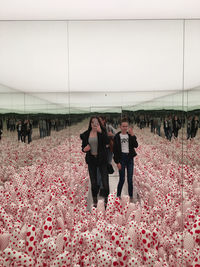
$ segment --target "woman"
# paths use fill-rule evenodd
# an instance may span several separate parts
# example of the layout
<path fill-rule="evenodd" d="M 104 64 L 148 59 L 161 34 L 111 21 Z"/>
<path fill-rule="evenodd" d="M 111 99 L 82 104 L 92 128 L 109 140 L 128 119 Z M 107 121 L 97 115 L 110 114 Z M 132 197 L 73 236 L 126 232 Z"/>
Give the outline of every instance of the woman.
<path fill-rule="evenodd" d="M 101 128 L 99 118 L 95 116 L 93 116 L 90 120 L 88 130 L 81 134 L 80 137 L 82 140 L 82 151 L 86 153 L 86 162 L 88 165 L 89 174 L 91 183 L 91 187 L 93 200 L 93 204 L 96 208 L 97 204 L 97 196 L 99 189 L 97 182 L 97 168 L 99 168 L 100 174 L 101 172 L 102 182 L 105 194 L 105 205 L 107 204 L 107 200 L 109 193 L 109 187 L 107 167 L 107 162 L 106 147 L 109 143 L 109 139 L 105 131 Z"/>
<path fill-rule="evenodd" d="M 109 139 L 109 145 L 110 146 L 106 147 L 107 157 L 108 164 L 112 165 L 113 151 L 113 143 L 114 137 L 116 133 L 116 131 L 111 125 L 106 122 L 106 117 L 102 116 L 99 116 L 99 118 L 101 125 L 102 128 L 106 133 Z M 102 196 L 104 196 L 104 191 L 101 179 L 101 175 L 99 169 L 97 169 L 97 182 L 100 189 L 99 195 Z"/>

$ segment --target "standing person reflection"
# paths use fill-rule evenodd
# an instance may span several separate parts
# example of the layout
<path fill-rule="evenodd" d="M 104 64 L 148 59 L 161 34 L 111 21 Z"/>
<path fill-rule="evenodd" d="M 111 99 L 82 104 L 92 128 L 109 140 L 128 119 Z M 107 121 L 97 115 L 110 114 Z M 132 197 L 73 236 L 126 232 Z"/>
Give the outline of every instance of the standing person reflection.
<path fill-rule="evenodd" d="M 195 138 L 199 127 L 199 121 L 198 116 L 196 116 L 192 119 L 191 130 L 191 138 Z"/>
<path fill-rule="evenodd" d="M 17 128 L 18 138 L 18 142 L 22 141 L 22 123 L 20 120 L 17 124 Z"/>
<path fill-rule="evenodd" d="M 174 138 L 177 138 L 178 137 L 178 133 L 181 127 L 181 123 L 178 117 L 176 116 L 175 115 L 172 121 L 173 130 Z"/>
<path fill-rule="evenodd" d="M 121 194 L 122 190 L 125 180 L 125 169 L 127 169 L 128 191 L 130 199 L 130 202 L 134 202 L 133 197 L 133 177 L 134 161 L 134 157 L 137 155 L 135 150 L 138 146 L 137 138 L 136 137 L 133 132 L 133 130 L 129 125 L 128 120 L 125 118 L 121 120 L 121 124 L 120 125 L 121 131 L 116 134 L 114 138 L 114 160 L 117 165 L 119 172 L 119 181 L 117 189 L 117 197 L 121 198 Z"/>
<path fill-rule="evenodd" d="M 192 121 L 192 116 L 189 116 L 187 120 L 187 140 L 190 139 L 191 139 L 191 135 Z"/>
<path fill-rule="evenodd" d="M 106 147 L 109 143 L 109 139 L 105 131 L 102 130 L 100 122 L 98 117 L 94 116 L 90 119 L 88 130 L 81 134 L 80 137 L 82 140 L 82 151 L 86 153 L 86 162 L 88 165 L 89 174 L 91 183 L 91 188 L 93 200 L 93 204 L 96 208 L 98 199 L 97 198 L 98 190 L 99 190 L 97 182 L 97 169 L 98 167 L 101 175 L 102 181 L 102 182 L 105 194 L 105 206 L 106 206 L 109 193 L 109 185 L 107 167 L 107 162 Z"/>
<path fill-rule="evenodd" d="M 114 137 L 116 133 L 116 131 L 113 127 L 113 126 L 108 123 L 107 122 L 106 117 L 101 115 L 99 118 L 101 124 L 102 130 L 104 130 L 107 135 L 109 139 L 109 146 L 106 147 L 107 157 L 108 164 L 112 164 L 113 152 L 113 147 Z M 101 180 L 101 175 L 98 167 L 97 172 L 97 181 L 100 192 L 99 190 L 99 196 L 104 196 L 104 192 L 103 187 Z"/>

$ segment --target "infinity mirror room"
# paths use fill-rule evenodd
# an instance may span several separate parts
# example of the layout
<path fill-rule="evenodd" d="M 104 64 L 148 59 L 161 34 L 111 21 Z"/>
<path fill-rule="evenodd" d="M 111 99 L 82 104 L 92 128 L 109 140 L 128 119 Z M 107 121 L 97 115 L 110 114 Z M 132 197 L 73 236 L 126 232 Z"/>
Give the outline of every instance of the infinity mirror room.
<path fill-rule="evenodd" d="M 64 266 L 69 267 L 90 266 L 94 267 L 123 266 L 154 266 L 159 267 L 200 266 L 200 132 L 199 128 L 200 108 L 200 19 L 121 20 L 0 21 L 0 266 Z"/>

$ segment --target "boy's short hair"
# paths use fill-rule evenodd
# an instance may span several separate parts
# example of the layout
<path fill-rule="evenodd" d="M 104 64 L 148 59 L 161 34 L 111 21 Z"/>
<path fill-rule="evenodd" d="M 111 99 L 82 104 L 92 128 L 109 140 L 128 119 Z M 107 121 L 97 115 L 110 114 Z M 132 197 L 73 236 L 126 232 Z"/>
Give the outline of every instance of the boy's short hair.
<path fill-rule="evenodd" d="M 124 122 L 130 123 L 129 122 L 128 118 L 125 117 L 121 119 L 120 125 Z"/>

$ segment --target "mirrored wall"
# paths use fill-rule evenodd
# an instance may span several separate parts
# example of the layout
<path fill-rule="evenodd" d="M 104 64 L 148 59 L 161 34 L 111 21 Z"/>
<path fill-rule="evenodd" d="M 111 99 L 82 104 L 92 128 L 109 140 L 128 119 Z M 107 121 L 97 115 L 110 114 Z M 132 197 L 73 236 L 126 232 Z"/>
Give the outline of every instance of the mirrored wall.
<path fill-rule="evenodd" d="M 173 214 L 160 212 L 171 228 L 183 230 L 187 219 L 185 215 L 191 194 L 190 190 L 196 191 L 190 187 L 194 181 L 189 175 L 199 171 L 199 157 L 198 152 L 200 147 L 199 126 L 200 106 L 199 102 L 200 96 L 200 51 L 200 20 L 124 20 L 116 21 L 0 21 L 0 114 L 2 123 L 3 133 L 1 142 L 7 138 L 14 137 L 17 143 L 17 126 L 20 121 L 29 120 L 32 125 L 32 133 L 31 142 L 50 137 L 59 139 L 62 133 L 69 140 L 59 140 L 67 145 L 71 156 L 68 167 L 73 166 L 74 172 L 73 148 L 81 133 L 88 128 L 89 120 L 92 115 L 103 115 L 116 130 L 120 132 L 120 119 L 126 116 L 136 136 L 139 144 L 134 171 L 135 186 L 140 190 L 141 198 L 147 197 L 153 212 L 153 204 L 156 200 L 158 190 L 162 192 L 166 199 L 170 199 L 172 206 L 177 205 L 175 222 L 172 226 L 170 220 Z M 109 179 L 117 181 L 119 174 L 114 162 L 115 172 Z M 146 191 L 147 184 L 154 186 Z M 194 200 L 194 207 L 198 207 Z"/>

